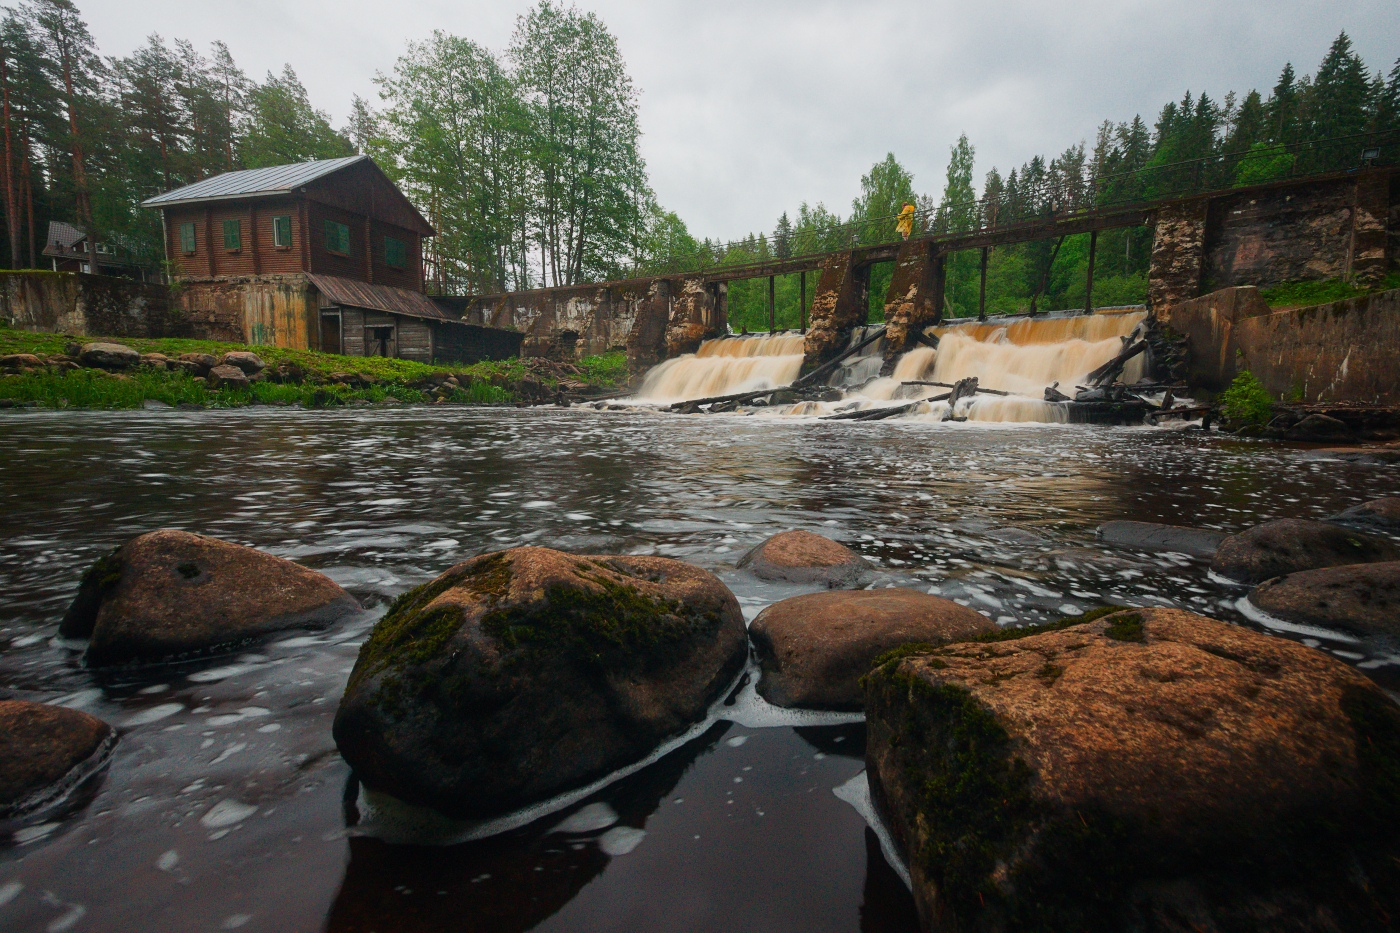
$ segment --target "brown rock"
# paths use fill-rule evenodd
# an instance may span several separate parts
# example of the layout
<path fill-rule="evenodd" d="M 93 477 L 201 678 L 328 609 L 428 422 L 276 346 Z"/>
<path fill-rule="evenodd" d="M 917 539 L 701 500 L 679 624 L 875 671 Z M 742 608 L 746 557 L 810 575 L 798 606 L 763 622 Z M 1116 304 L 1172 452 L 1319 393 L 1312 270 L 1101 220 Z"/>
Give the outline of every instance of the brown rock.
<path fill-rule="evenodd" d="M 190 364 L 188 368 L 194 375 L 205 376 L 214 366 L 219 365 L 219 360 L 211 354 L 203 353 L 186 353 L 180 355 L 178 362 Z"/>
<path fill-rule="evenodd" d="M 1347 509 L 1338 515 L 1331 517 L 1330 521 L 1373 527 L 1390 532 L 1400 532 L 1400 497 L 1388 497 L 1369 501 Z"/>
<path fill-rule="evenodd" d="M 169 368 L 170 361 L 165 355 L 157 353 L 142 354 L 140 360 L 141 364 L 157 370 L 165 370 Z"/>
<path fill-rule="evenodd" d="M 1400 561 L 1331 567 L 1295 573 L 1266 581 L 1254 589 L 1249 596 L 1250 602 L 1270 615 L 1287 622 L 1344 630 L 1364 635 L 1400 636 Z"/>
<path fill-rule="evenodd" d="M 113 343 L 96 342 L 83 345 L 79 358 L 84 366 L 107 369 L 123 369 L 140 363 L 140 354 L 135 350 L 125 345 Z"/>
<path fill-rule="evenodd" d="M 15 369 L 26 369 L 39 367 L 44 365 L 44 361 L 34 354 L 22 353 L 16 353 L 0 356 L 0 368 Z"/>
<path fill-rule="evenodd" d="M 831 591 L 793 597 L 766 607 L 748 628 L 763 671 L 757 688 L 760 695 L 777 706 L 821 709 L 858 710 L 865 704 L 860 681 L 878 656 L 906 643 L 940 644 L 962 640 L 997 629 L 992 622 L 972 609 L 909 588 L 889 588 L 873 590 Z"/>
<path fill-rule="evenodd" d="M 224 354 L 221 361 L 222 364 L 235 366 L 247 375 L 251 376 L 262 371 L 266 366 L 265 362 L 256 354 L 248 351 L 231 351 Z"/>
<path fill-rule="evenodd" d="M 46 806 L 60 798 L 100 766 L 117 738 L 109 725 L 87 714 L 67 708 L 16 700 L 0 701 L 0 819 L 18 816 Z"/>
<path fill-rule="evenodd" d="M 85 575 L 59 629 L 66 638 L 91 638 L 86 657 L 89 664 L 96 666 L 156 660 L 243 643 L 272 632 L 298 627 L 327 625 L 361 609 L 355 599 L 324 575 L 255 549 L 179 530 L 163 530 L 137 536 L 95 563 Z"/>
<path fill-rule="evenodd" d="M 858 585 L 869 576 L 872 567 L 870 563 L 845 546 L 819 535 L 803 530 L 792 530 L 775 535 L 746 553 L 736 565 L 741 568 L 747 568 L 761 579 L 808 583 L 822 583 L 831 588 L 852 587 Z"/>
<path fill-rule="evenodd" d="M 1220 545 L 1210 566 L 1213 571 L 1231 579 L 1247 583 L 1258 583 L 1270 578 L 1299 571 L 1348 564 L 1400 560 L 1400 548 L 1384 539 L 1343 528 L 1321 521 L 1283 519 L 1264 523 L 1227 538 Z"/>
<path fill-rule="evenodd" d="M 1119 612 L 1088 623 L 990 642 L 953 644 L 886 662 L 867 676 L 867 767 L 873 798 L 908 861 L 924 930 L 1384 930 L 1400 911 L 1400 805 L 1395 794 L 1400 748 L 1400 709 L 1357 670 L 1306 646 L 1177 610 L 1147 609 Z"/>
<path fill-rule="evenodd" d="M 435 580 L 401 597 L 362 647 L 335 721 L 334 735 L 341 752 L 368 788 L 466 819 L 497 816 L 591 782 L 646 756 L 661 742 L 700 720 L 742 667 L 748 652 L 742 616 L 735 596 L 712 574 L 677 561 L 657 557 L 576 555 L 529 546 L 485 555 L 455 566 Z"/>
<path fill-rule="evenodd" d="M 1400 463 L 1400 446 L 1391 445 L 1367 446 L 1320 448 L 1302 452 L 1300 456 L 1309 459 L 1338 460 L 1363 464 L 1380 465 Z"/>
<path fill-rule="evenodd" d="M 208 373 L 207 378 L 209 385 L 216 388 L 247 388 L 250 384 L 248 377 L 243 370 L 235 366 L 227 364 L 220 364 L 211 368 Z"/>

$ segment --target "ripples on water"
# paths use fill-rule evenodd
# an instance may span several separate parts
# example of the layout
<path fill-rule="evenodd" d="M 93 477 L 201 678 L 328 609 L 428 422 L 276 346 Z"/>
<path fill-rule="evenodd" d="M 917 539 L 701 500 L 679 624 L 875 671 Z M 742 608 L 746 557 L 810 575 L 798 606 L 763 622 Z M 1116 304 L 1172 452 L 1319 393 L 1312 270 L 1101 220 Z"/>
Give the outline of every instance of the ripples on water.
<path fill-rule="evenodd" d="M 200 413 L 18 413 L 0 419 L 4 537 L 0 547 L 0 694 L 80 707 L 120 727 L 123 736 L 106 777 L 67 813 L 21 827 L 0 848 L 0 926 L 7 930 L 606 930 L 913 930 L 912 902 L 860 814 L 843 800 L 862 771 L 863 725 L 772 726 L 724 719 L 671 754 L 563 811 L 489 840 L 444 848 L 392 845 L 359 833 L 356 789 L 330 738 L 330 723 L 359 644 L 392 597 L 476 553 L 521 544 L 678 557 L 713 570 L 736 592 L 749 620 L 765 605 L 808 588 L 760 583 L 732 566 L 746 549 L 777 531 L 801 526 L 843 540 L 882 567 L 877 585 L 912 585 L 974 607 L 1002 624 L 1040 622 L 1108 602 L 1178 606 L 1251 625 L 1234 609 L 1241 590 L 1209 580 L 1199 559 L 1104 549 L 1092 537 L 1099 522 L 1122 517 L 1234 531 L 1268 518 L 1319 518 L 1397 489 L 1393 469 L 1299 459 L 1286 448 L 1179 431 L 1120 428 L 829 423 L 549 410 L 418 409 L 327 413 L 267 409 Z M 365 617 L 326 632 L 298 633 L 200 664 L 96 676 L 55 633 L 85 566 L 125 538 L 161 527 L 186 528 L 258 547 L 324 571 L 367 605 Z M 1394 657 L 1375 645 L 1303 638 L 1358 665 L 1393 692 L 1400 684 Z"/>

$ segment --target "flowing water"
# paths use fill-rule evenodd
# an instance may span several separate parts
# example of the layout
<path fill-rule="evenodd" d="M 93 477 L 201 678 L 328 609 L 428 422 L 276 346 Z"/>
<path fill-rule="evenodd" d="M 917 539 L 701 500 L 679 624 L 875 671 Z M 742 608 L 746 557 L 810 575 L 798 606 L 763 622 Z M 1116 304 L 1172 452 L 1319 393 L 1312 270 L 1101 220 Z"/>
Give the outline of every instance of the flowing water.
<path fill-rule="evenodd" d="M 527 543 L 587 552 L 661 554 L 713 570 L 737 593 L 746 616 L 807 588 L 761 582 L 733 566 L 746 549 L 780 530 L 803 527 L 842 540 L 879 565 L 875 586 L 907 585 L 963 602 L 1002 624 L 1039 622 L 1106 603 L 1177 605 L 1249 625 L 1236 608 L 1243 590 L 1212 579 L 1199 559 L 1103 548 L 1092 529 L 1116 517 L 1235 530 L 1275 517 L 1321 517 L 1397 489 L 1395 469 L 1302 459 L 1294 449 L 1189 431 L 1079 426 L 690 417 L 646 411 L 436 409 L 329 411 L 259 409 L 225 412 L 11 412 L 1 417 L 0 694 L 82 708 L 116 725 L 122 736 L 107 771 L 60 812 L 5 829 L 0 842 L 0 929 L 7 931 L 593 931 L 606 930 L 913 931 L 912 899 L 865 817 L 860 717 L 785 714 L 764 705 L 747 685 L 692 737 L 644 767 L 528 824 L 480 841 L 434 846 L 388 841 L 331 741 L 330 723 L 360 642 L 393 597 L 474 553 Z M 183 527 L 262 548 L 326 572 L 364 602 L 366 614 L 324 632 L 291 632 L 250 649 L 192 664 L 102 674 L 83 667 L 78 647 L 56 639 L 57 624 L 85 566 L 119 542 L 155 527 Z M 1287 633 L 1356 664 L 1392 692 L 1400 687 L 1400 661 L 1390 648 L 1318 633 Z"/>
<path fill-rule="evenodd" d="M 903 385 L 913 380 L 953 384 L 966 377 L 978 377 L 981 387 L 1011 393 L 1007 396 L 983 395 L 960 401 L 954 411 L 944 402 L 925 402 L 900 417 L 904 420 L 944 420 L 951 416 L 989 422 L 1066 422 L 1069 410 L 1062 404 L 1044 401 L 1045 388 L 1059 385 L 1066 395 L 1091 371 L 1115 357 L 1147 314 L 1140 309 L 1100 311 L 1091 315 L 1064 315 L 975 323 L 960 323 L 928 329 L 940 341 L 937 349 L 919 346 L 903 354 L 888 377 L 882 377 L 884 341 L 877 341 L 839 367 L 828 383 L 845 391 L 841 401 L 777 406 L 765 415 L 813 416 L 926 399 L 948 392 L 943 387 Z M 799 375 L 803 358 L 803 336 L 796 334 L 764 334 L 705 341 L 696 353 L 668 361 L 649 371 L 636 396 L 642 402 L 667 403 L 785 386 Z M 1126 364 L 1121 380 L 1136 383 L 1144 374 L 1144 359 L 1140 355 Z M 871 332 L 869 328 L 856 328 L 848 344 L 855 347 Z"/>

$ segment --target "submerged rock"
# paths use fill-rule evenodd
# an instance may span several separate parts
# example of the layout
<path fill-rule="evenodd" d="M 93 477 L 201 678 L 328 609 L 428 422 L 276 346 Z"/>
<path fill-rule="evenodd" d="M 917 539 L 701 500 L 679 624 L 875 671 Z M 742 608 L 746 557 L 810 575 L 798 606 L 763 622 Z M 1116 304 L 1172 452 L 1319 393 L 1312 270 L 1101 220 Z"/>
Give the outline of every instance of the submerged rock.
<path fill-rule="evenodd" d="M 1373 465 L 1400 464 L 1400 445 L 1389 444 L 1380 446 L 1341 447 L 1321 448 L 1300 452 L 1299 456 L 1308 459 L 1337 460 L 1356 463 Z"/>
<path fill-rule="evenodd" d="M 141 360 L 141 354 L 133 348 L 121 344 L 96 342 L 86 344 L 81 347 L 79 359 L 84 366 L 107 369 L 121 369 L 137 365 Z"/>
<path fill-rule="evenodd" d="M 907 859 L 924 930 L 1384 930 L 1400 910 L 1400 813 L 1400 708 L 1355 669 L 1303 645 L 1177 610 L 1123 610 L 1091 622 L 985 643 L 956 644 L 889 659 L 867 677 L 867 766 L 873 799 Z"/>
<path fill-rule="evenodd" d="M 86 713 L 61 707 L 16 700 L 0 701 L 0 819 L 16 817 L 44 807 L 61 797 L 101 766 L 117 738 L 109 725 Z"/>
<path fill-rule="evenodd" d="M 865 701 L 860 682 L 878 656 L 905 643 L 939 644 L 967 639 L 997 628 L 982 614 L 953 602 L 910 589 L 887 589 L 823 592 L 785 599 L 764 609 L 748 628 L 763 671 L 757 690 L 769 702 L 779 706 L 821 709 L 859 710 Z"/>
<path fill-rule="evenodd" d="M 1353 632 L 1364 635 L 1400 636 L 1400 561 L 1331 567 L 1295 573 L 1266 581 L 1250 592 L 1249 601 L 1264 612 L 1283 621 Z"/>
<path fill-rule="evenodd" d="M 1400 560 L 1400 548 L 1384 539 L 1347 529 L 1325 521 L 1284 519 L 1267 522 L 1227 538 L 1219 545 L 1210 568 L 1223 576 L 1243 583 L 1258 583 L 1270 578 L 1299 571 L 1350 564 Z"/>
<path fill-rule="evenodd" d="M 335 721 L 334 736 L 342 754 L 368 788 L 460 818 L 490 818 L 584 785 L 645 757 L 663 741 L 704 718 L 710 705 L 741 669 L 748 651 L 738 600 L 713 574 L 678 561 L 657 557 L 576 555 L 530 546 L 484 555 L 455 566 L 435 580 L 401 596 L 361 649 Z"/>
<path fill-rule="evenodd" d="M 94 666 L 157 660 L 241 643 L 269 633 L 295 627 L 327 625 L 361 609 L 357 601 L 326 576 L 287 560 L 254 549 L 213 538 L 176 530 L 161 530 L 136 537 L 98 561 L 84 574 L 78 593 L 61 623 L 61 635 L 71 638 L 90 638 L 86 659 Z"/>
<path fill-rule="evenodd" d="M 1107 545 L 1151 551 L 1167 551 L 1207 557 L 1214 555 L 1221 542 L 1228 536 L 1223 533 L 1206 529 L 1136 521 L 1115 520 L 1104 523 L 1097 529 L 1096 536 Z"/>
<path fill-rule="evenodd" d="M 820 535 L 803 530 L 793 530 L 774 535 L 745 554 L 736 566 L 748 569 L 761 579 L 806 583 L 820 583 L 832 588 L 853 587 L 868 577 L 873 568 L 870 563 L 847 547 Z"/>
<path fill-rule="evenodd" d="M 1372 500 L 1349 508 L 1341 513 L 1328 519 L 1330 521 L 1361 526 L 1367 526 L 1394 533 L 1400 533 L 1400 497 L 1389 497 Z"/>

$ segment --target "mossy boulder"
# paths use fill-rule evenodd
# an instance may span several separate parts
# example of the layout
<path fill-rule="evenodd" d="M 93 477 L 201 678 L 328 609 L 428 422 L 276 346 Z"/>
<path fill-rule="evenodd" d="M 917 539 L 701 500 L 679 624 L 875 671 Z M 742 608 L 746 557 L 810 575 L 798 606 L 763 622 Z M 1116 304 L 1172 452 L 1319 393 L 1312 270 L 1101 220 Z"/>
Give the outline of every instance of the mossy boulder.
<path fill-rule="evenodd" d="M 1351 564 L 1400 560 L 1400 548 L 1386 539 L 1345 528 L 1325 521 L 1283 519 L 1263 523 L 1221 541 L 1210 568 L 1222 576 L 1244 583 L 1258 583 L 1270 578 L 1299 571 Z"/>
<path fill-rule="evenodd" d="M 116 735 L 108 724 L 86 713 L 62 707 L 17 700 L 0 701 L 0 820 L 23 816 L 46 807 L 58 800 L 101 767 L 116 741 Z"/>
<path fill-rule="evenodd" d="M 881 662 L 866 678 L 869 775 L 873 800 L 908 862 L 923 927 L 927 930 L 1385 930 L 1400 908 L 1400 708 L 1355 669 L 1301 644 L 1173 609 L 1120 610 L 1090 622 L 901 653 Z"/>
<path fill-rule="evenodd" d="M 529 546 L 485 555 L 454 566 L 435 580 L 401 596 L 362 647 L 335 720 L 334 736 L 342 754 L 368 788 L 457 817 L 476 819 L 504 814 L 588 783 L 650 754 L 660 743 L 698 721 L 742 667 L 747 655 L 746 633 L 737 599 L 713 574 L 681 562 L 657 557 L 576 555 Z"/>
<path fill-rule="evenodd" d="M 361 610 L 357 601 L 328 577 L 292 562 L 248 547 L 184 531 L 166 529 L 141 535 L 102 557 L 87 571 L 59 629 L 64 637 L 90 639 L 85 660 L 94 666 L 153 661 L 193 655 L 249 642 L 265 635 L 290 628 L 326 626 Z"/>
<path fill-rule="evenodd" d="M 860 680 L 879 656 L 905 643 L 941 644 L 993 631 L 997 627 L 982 614 L 953 602 L 904 587 L 869 590 L 828 591 L 788 598 L 765 608 L 748 628 L 763 672 L 757 690 L 769 702 L 779 706 L 817 709 L 858 710 L 865 706 Z"/>
<path fill-rule="evenodd" d="M 849 548 L 820 535 L 803 530 L 792 530 L 775 535 L 753 548 L 740 559 L 736 566 L 749 569 L 755 576 L 765 580 L 823 584 L 831 588 L 854 587 L 870 576 L 872 565 Z"/>
<path fill-rule="evenodd" d="M 1340 566 L 1295 573 L 1266 581 L 1254 589 L 1249 596 L 1250 602 L 1273 617 L 1289 622 L 1351 632 L 1365 636 L 1400 638 L 1400 561 Z"/>

